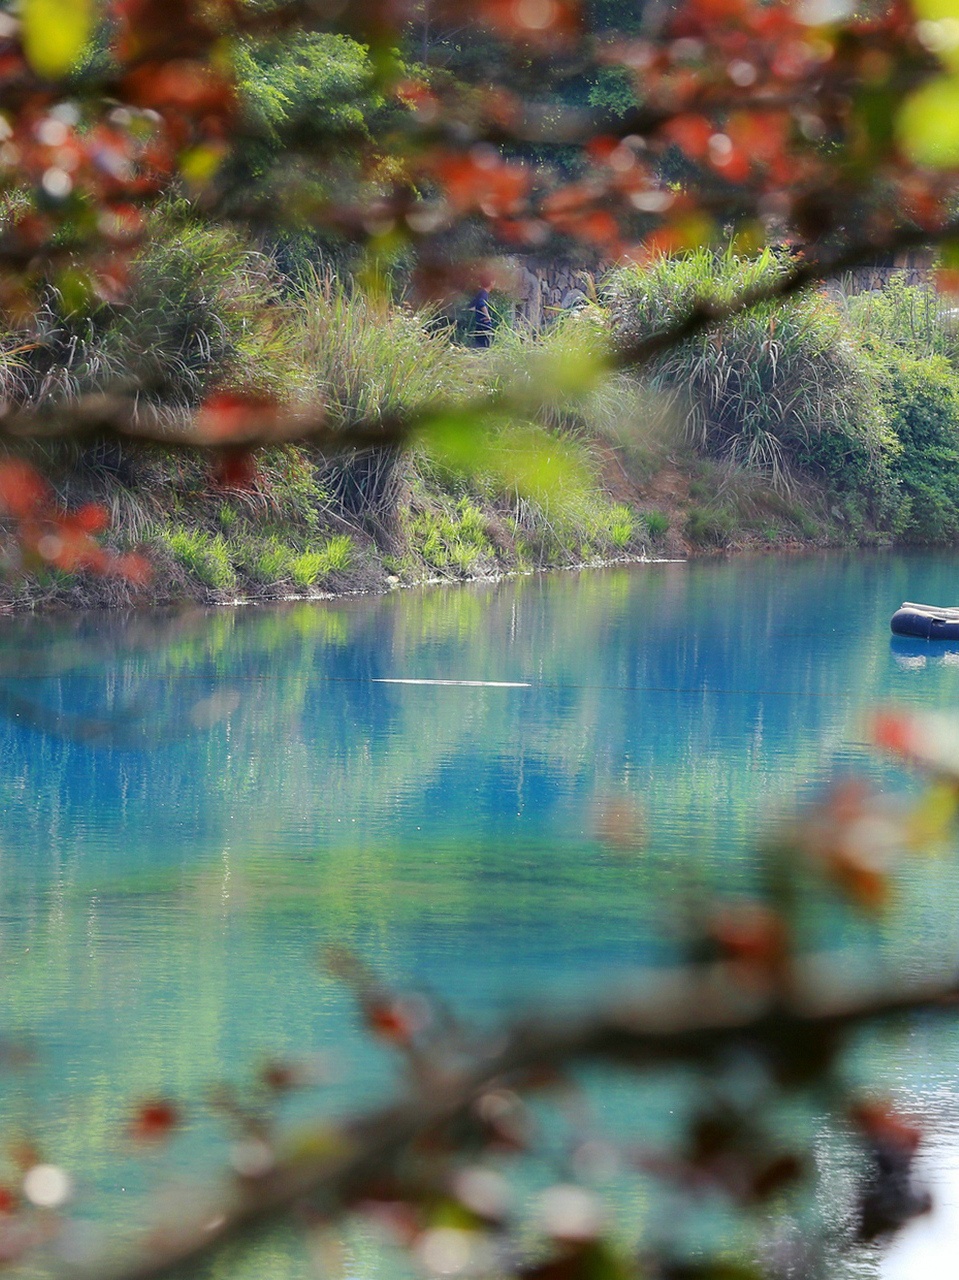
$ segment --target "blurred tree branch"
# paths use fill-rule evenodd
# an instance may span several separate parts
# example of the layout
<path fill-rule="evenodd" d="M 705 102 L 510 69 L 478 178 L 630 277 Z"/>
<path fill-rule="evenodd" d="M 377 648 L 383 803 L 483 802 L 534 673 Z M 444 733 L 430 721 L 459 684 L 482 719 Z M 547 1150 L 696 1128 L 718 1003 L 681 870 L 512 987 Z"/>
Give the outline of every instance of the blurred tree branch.
<path fill-rule="evenodd" d="M 275 1166 L 253 1179 L 231 1174 L 215 1199 L 204 1202 L 201 1220 L 157 1223 L 130 1255 L 67 1271 L 72 1280 L 151 1280 L 191 1273 L 228 1243 L 248 1239 L 301 1206 L 324 1220 L 335 1220 L 386 1176 L 403 1152 L 464 1115 L 485 1091 L 499 1087 L 522 1088 L 527 1080 L 579 1064 L 612 1064 L 636 1070 L 683 1064 L 704 1067 L 730 1049 L 746 1050 L 768 1061 L 787 1089 L 820 1078 L 847 1035 L 861 1028 L 919 1013 L 955 1013 L 959 983 L 928 983 L 862 994 L 823 979 L 832 962 L 823 957 L 799 967 L 791 992 L 738 985 L 734 969 L 724 965 L 691 968 L 644 979 L 645 991 L 590 1015 L 543 1018 L 533 1014 L 448 1055 L 441 1041 L 421 1063 L 409 1095 L 340 1125 L 304 1129 L 280 1145 Z"/>

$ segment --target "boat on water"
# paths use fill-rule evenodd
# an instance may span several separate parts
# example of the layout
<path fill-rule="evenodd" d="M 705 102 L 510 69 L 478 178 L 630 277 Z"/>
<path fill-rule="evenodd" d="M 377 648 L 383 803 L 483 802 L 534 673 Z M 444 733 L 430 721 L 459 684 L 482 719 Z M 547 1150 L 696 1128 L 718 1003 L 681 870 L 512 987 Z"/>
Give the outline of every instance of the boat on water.
<path fill-rule="evenodd" d="M 959 640 L 959 607 L 941 607 L 905 601 L 894 614 L 891 620 L 891 629 L 894 634 L 929 640 Z"/>

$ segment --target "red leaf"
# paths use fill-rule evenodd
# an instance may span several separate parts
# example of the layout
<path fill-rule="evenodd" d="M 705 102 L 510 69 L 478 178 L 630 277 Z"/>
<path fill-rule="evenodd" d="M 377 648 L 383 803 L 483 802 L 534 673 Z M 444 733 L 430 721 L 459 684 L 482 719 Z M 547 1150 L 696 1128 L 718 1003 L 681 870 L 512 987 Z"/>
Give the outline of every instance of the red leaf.
<path fill-rule="evenodd" d="M 851 1118 L 864 1135 L 879 1147 L 897 1149 L 908 1156 L 914 1154 L 923 1137 L 922 1127 L 898 1114 L 889 1102 L 882 1101 L 868 1101 L 855 1104 L 851 1110 Z"/>
<path fill-rule="evenodd" d="M 366 1007 L 365 1016 L 367 1024 L 372 1031 L 382 1038 L 404 1044 L 410 1039 L 413 1029 L 411 1021 L 397 1004 L 377 1003 Z"/>
<path fill-rule="evenodd" d="M 83 532 L 90 534 L 104 531 L 109 525 L 109 512 L 100 504 L 91 503 L 81 506 L 69 519 Z"/>
<path fill-rule="evenodd" d="M 758 903 L 747 903 L 728 906 L 714 920 L 711 931 L 717 942 L 730 959 L 767 972 L 773 971 L 783 963 L 787 953 L 788 935 L 784 921 L 777 913 Z"/>
<path fill-rule="evenodd" d="M 911 717 L 901 712 L 879 710 L 872 715 L 870 726 L 870 736 L 875 744 L 896 754 L 909 756 L 915 747 L 915 728 Z"/>
<path fill-rule="evenodd" d="M 112 563 L 112 571 L 115 575 L 124 579 L 133 586 L 138 587 L 147 586 L 152 577 L 153 569 L 148 560 L 143 556 L 137 553 L 129 552 L 116 557 Z"/>
<path fill-rule="evenodd" d="M 0 462 L 0 506 L 4 507 L 6 513 L 20 519 L 29 517 L 50 501 L 51 493 L 45 481 L 31 465 L 21 460 L 11 458 Z"/>
<path fill-rule="evenodd" d="M 249 491 L 254 487 L 257 477 L 256 461 L 253 452 L 246 449 L 224 450 L 217 461 L 214 480 L 217 487 L 228 490 Z"/>
<path fill-rule="evenodd" d="M 677 117 L 668 123 L 663 130 L 666 137 L 677 146 L 689 157 L 695 159 L 704 159 L 707 153 L 710 139 L 715 131 L 711 122 L 704 115 L 686 114 Z"/>
<path fill-rule="evenodd" d="M 233 440 L 239 443 L 245 438 L 270 432 L 276 423 L 278 405 L 273 398 L 256 392 L 220 391 L 211 394 L 200 407 L 196 420 L 196 428 L 207 440 L 228 442 Z"/>
<path fill-rule="evenodd" d="M 195 113 L 230 112 L 235 102 L 231 82 L 215 74 L 207 64 L 190 59 L 180 59 L 169 62 L 149 63 L 128 74 L 123 81 L 127 99 L 142 107 L 179 109 Z"/>
<path fill-rule="evenodd" d="M 140 1141 L 155 1141 L 167 1138 L 175 1127 L 180 1123 L 181 1117 L 178 1107 L 171 1101 L 161 1098 L 147 1100 L 139 1106 L 130 1125 L 130 1133 L 133 1138 Z"/>

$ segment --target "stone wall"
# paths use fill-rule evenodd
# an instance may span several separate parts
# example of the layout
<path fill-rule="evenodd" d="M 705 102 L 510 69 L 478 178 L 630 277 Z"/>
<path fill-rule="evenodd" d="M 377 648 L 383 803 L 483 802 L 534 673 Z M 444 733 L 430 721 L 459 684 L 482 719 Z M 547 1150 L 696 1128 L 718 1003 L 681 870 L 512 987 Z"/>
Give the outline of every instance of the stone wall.
<path fill-rule="evenodd" d="M 904 278 L 907 284 L 914 285 L 930 282 L 934 269 L 934 255 L 927 251 L 918 250 L 901 254 L 879 264 L 865 264 L 848 271 L 835 281 L 835 285 L 845 294 L 854 294 L 882 290 L 893 277 Z"/>
<path fill-rule="evenodd" d="M 520 264 L 518 270 L 518 295 L 515 306 L 516 319 L 527 324 L 535 331 L 547 326 L 565 311 L 573 309 L 595 295 L 595 272 L 569 263 L 555 262 L 542 265 Z"/>

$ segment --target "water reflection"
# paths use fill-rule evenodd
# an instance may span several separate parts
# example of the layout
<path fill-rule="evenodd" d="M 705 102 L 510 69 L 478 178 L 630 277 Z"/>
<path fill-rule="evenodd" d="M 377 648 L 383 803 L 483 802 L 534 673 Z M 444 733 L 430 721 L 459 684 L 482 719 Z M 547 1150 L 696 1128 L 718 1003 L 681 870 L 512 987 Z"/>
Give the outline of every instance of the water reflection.
<path fill-rule="evenodd" d="M 636 966 L 672 959 L 688 904 L 704 885 L 731 892 L 750 883 L 752 833 L 769 808 L 814 790 L 835 770 L 869 767 L 881 786 L 905 783 L 866 761 L 858 715 L 880 699 L 959 708 L 959 650 L 888 642 L 888 617 L 902 598 L 945 598 L 957 558 L 876 555 L 653 566 L 260 610 L 4 619 L 0 647 L 0 965 L 11 1023 L 42 1046 L 41 1067 L 24 1074 L 3 1105 L 8 1123 L 29 1123 L 120 1214 L 138 1177 L 116 1158 L 124 1100 L 168 1091 L 199 1100 L 211 1078 L 239 1075 L 262 1054 L 302 1048 L 336 1051 L 342 1079 L 326 1091 L 331 1106 L 382 1086 L 387 1067 L 355 1032 L 349 999 L 315 965 L 320 945 L 345 941 L 388 974 L 423 982 L 481 1017 L 531 996 L 573 997 Z M 959 956 L 956 869 L 948 862 L 903 873 L 900 928 L 884 923 L 851 936 L 827 913 L 810 921 L 819 941 L 861 949 L 870 965 L 904 977 Z M 189 1161 L 213 1129 L 197 1108 L 195 1122 L 166 1159 Z M 944 1043 L 919 1061 L 943 1061 Z"/>
<path fill-rule="evenodd" d="M 890 650 L 898 667 L 904 671 L 921 671 L 927 667 L 939 665 L 944 666 L 959 667 L 959 642 L 952 641 L 922 640 L 899 636 L 892 636 L 890 640 Z"/>

